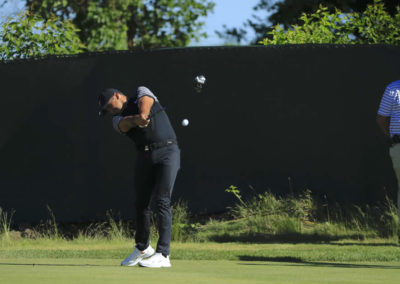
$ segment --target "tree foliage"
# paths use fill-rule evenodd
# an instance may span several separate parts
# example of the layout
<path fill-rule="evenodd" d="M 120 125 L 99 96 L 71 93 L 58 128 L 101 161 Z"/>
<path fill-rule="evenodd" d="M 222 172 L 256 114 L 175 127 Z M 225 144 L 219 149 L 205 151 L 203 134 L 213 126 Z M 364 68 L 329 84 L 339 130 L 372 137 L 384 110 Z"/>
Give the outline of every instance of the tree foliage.
<path fill-rule="evenodd" d="M 214 3 L 209 0 L 27 0 L 26 4 L 31 13 L 39 15 L 44 19 L 48 19 L 50 15 L 55 14 L 62 19 L 71 19 L 75 25 L 80 31 L 79 36 L 81 40 L 87 47 L 89 51 L 118 50 L 131 49 L 137 47 L 143 47 L 147 48 L 185 46 L 189 44 L 191 40 L 196 40 L 202 37 L 206 37 L 206 33 L 200 33 L 200 29 L 205 23 L 201 21 L 201 17 L 206 17 L 213 9 Z"/>
<path fill-rule="evenodd" d="M 246 21 L 242 27 L 224 27 L 224 30 L 216 33 L 222 38 L 230 39 L 239 43 L 246 39 L 247 33 L 245 28 L 249 28 L 254 31 L 256 35 L 254 39 L 250 39 L 252 43 L 256 43 L 264 39 L 273 28 L 275 26 L 279 24 L 285 30 L 293 26 L 302 24 L 302 14 L 314 14 L 322 4 L 330 13 L 334 13 L 337 9 L 345 13 L 361 13 L 366 10 L 367 5 L 374 3 L 374 0 L 315 0 L 311 1 L 307 0 L 259 0 L 259 3 L 253 7 L 254 13 L 251 18 Z M 383 0 L 388 14 L 393 17 L 397 12 L 397 8 L 400 4 L 400 0 Z"/>
<path fill-rule="evenodd" d="M 276 44 L 326 43 L 329 44 L 377 44 L 381 43 L 390 44 L 400 44 L 400 11 L 399 7 L 393 17 L 388 13 L 382 0 L 374 0 L 374 3 L 367 6 L 365 11 L 361 13 L 354 13 L 343 14 L 343 12 L 337 9 L 333 12 L 329 12 L 328 8 L 321 5 L 319 9 L 314 13 L 310 14 L 303 14 L 300 18 L 303 24 L 291 26 L 285 31 L 281 25 L 277 25 L 269 33 L 270 37 L 265 38 L 261 43 L 265 45 Z"/>
<path fill-rule="evenodd" d="M 308 14 L 315 13 L 319 8 L 322 5 L 327 8 L 331 13 L 338 9 L 345 13 L 350 13 L 366 11 L 367 5 L 372 4 L 375 0 L 315 0 L 311 1 L 307 0 L 286 0 L 282 1 L 268 0 L 261 0 L 255 7 L 255 10 L 263 10 L 271 12 L 273 13 L 268 16 L 268 20 L 273 26 L 280 24 L 286 28 L 301 23 L 300 17 L 305 13 Z M 397 7 L 400 3 L 400 0 L 381 0 L 385 5 L 387 11 L 392 17 L 395 13 L 396 15 Z"/>
<path fill-rule="evenodd" d="M 10 18 L 1 25 L 0 32 L 0 60 L 8 60 L 26 58 L 41 56 L 50 54 L 54 55 L 63 54 L 74 54 L 82 52 L 85 47 L 81 42 L 77 33 L 78 31 L 71 21 L 65 20 L 61 20 L 54 15 L 49 15 L 47 22 L 37 16 L 33 16 L 28 13 L 21 13 L 14 18 Z"/>

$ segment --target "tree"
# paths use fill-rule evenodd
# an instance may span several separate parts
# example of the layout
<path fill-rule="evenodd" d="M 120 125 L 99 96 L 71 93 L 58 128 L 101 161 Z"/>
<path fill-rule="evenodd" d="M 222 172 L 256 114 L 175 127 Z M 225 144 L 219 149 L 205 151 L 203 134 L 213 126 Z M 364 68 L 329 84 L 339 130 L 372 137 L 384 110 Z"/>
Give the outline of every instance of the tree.
<path fill-rule="evenodd" d="M 66 20 L 62 21 L 53 15 L 49 15 L 47 22 L 37 16 L 33 16 L 28 13 L 22 13 L 13 18 L 9 18 L 0 26 L 0 60 L 9 60 L 21 58 L 27 58 L 41 56 L 51 54 L 55 55 L 60 54 L 74 54 L 82 52 L 85 47 L 81 42 L 77 34 L 78 31 L 72 23 L 73 22 Z"/>
<path fill-rule="evenodd" d="M 283 1 L 261 0 L 255 7 L 256 10 L 261 10 L 274 11 L 268 18 L 268 21 L 273 25 L 280 24 L 287 28 L 293 25 L 300 24 L 301 21 L 299 20 L 303 13 L 309 14 L 317 11 L 321 5 L 327 8 L 330 12 L 334 12 L 337 8 L 345 13 L 361 12 L 366 10 L 368 4 L 372 4 L 375 0 L 315 0 L 311 1 L 307 0 L 287 0 Z M 400 4 L 400 0 L 385 0 L 381 1 L 385 4 L 388 13 L 392 16 L 396 13 L 396 7 Z"/>
<path fill-rule="evenodd" d="M 392 16 L 385 10 L 385 6 L 382 0 L 374 0 L 374 3 L 367 6 L 365 11 L 361 13 L 349 13 L 345 15 L 338 9 L 334 12 L 329 12 L 328 8 L 321 5 L 319 9 L 313 14 L 304 14 L 300 17 L 301 25 L 295 25 L 290 27 L 285 31 L 281 25 L 276 25 L 269 34 L 272 37 L 266 37 L 261 43 L 265 45 L 276 44 L 326 43 L 331 44 L 392 44 L 396 45 L 400 44 L 400 9 L 398 8 L 396 13 Z"/>
<path fill-rule="evenodd" d="M 273 28 L 275 26 L 279 24 L 285 29 L 287 29 L 291 26 L 298 25 L 302 23 L 301 17 L 304 13 L 308 14 L 315 13 L 319 8 L 322 5 L 327 8 L 329 12 L 334 13 L 336 9 L 341 10 L 344 14 L 349 13 L 360 13 L 366 10 L 367 4 L 372 4 L 374 0 L 294 0 L 260 0 L 258 4 L 252 8 L 257 13 L 266 13 L 265 17 L 255 14 L 243 24 L 243 28 L 230 28 L 225 26 L 223 31 L 216 32 L 222 38 L 232 38 L 239 43 L 245 39 L 246 39 L 246 32 L 245 28 L 251 28 L 256 33 L 256 38 L 252 39 L 252 43 L 256 43 L 264 39 Z M 396 7 L 400 5 L 400 0 L 383 0 L 388 14 L 393 17 L 398 12 Z M 241 34 L 237 32 L 241 30 Z"/>
<path fill-rule="evenodd" d="M 89 51 L 115 50 L 122 50 L 143 47 L 147 48 L 185 46 L 189 44 L 191 40 L 196 40 L 202 37 L 206 37 L 206 33 L 200 33 L 200 29 L 205 23 L 201 21 L 201 17 L 205 17 L 213 10 L 214 4 L 209 0 L 27 0 L 26 4 L 31 13 L 39 15 L 44 19 L 48 19 L 49 15 L 55 14 L 63 20 L 70 18 L 80 31 L 79 36 L 81 40 L 87 47 Z"/>

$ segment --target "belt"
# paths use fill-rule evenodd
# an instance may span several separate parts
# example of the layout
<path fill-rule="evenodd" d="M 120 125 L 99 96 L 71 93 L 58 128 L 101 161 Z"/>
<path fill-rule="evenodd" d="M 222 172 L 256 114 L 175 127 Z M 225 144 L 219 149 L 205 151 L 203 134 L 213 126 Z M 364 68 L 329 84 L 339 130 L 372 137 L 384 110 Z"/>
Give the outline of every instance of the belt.
<path fill-rule="evenodd" d="M 169 146 L 175 144 L 177 144 L 177 141 L 175 140 L 168 140 L 166 141 L 160 142 L 156 142 L 151 144 L 139 146 L 138 149 L 146 152 L 149 151 L 158 149 L 164 147 Z"/>

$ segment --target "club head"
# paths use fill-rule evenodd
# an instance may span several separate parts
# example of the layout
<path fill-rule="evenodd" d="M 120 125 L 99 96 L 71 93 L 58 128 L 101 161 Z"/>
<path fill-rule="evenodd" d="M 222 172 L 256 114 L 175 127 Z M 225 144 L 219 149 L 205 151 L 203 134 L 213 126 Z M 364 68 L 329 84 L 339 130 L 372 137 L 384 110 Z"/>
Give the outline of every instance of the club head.
<path fill-rule="evenodd" d="M 193 83 L 195 91 L 199 93 L 202 91 L 205 86 L 206 80 L 205 76 L 203 75 L 200 75 L 196 76 Z"/>

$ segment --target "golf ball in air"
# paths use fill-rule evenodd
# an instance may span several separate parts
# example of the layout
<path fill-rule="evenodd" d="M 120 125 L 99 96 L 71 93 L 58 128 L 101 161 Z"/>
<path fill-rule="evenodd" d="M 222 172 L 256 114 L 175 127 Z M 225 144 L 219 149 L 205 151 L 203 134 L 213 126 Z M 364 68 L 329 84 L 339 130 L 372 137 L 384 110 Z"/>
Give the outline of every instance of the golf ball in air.
<path fill-rule="evenodd" d="M 183 119 L 182 122 L 182 126 L 186 127 L 187 126 L 189 125 L 189 120 L 187 119 Z"/>

